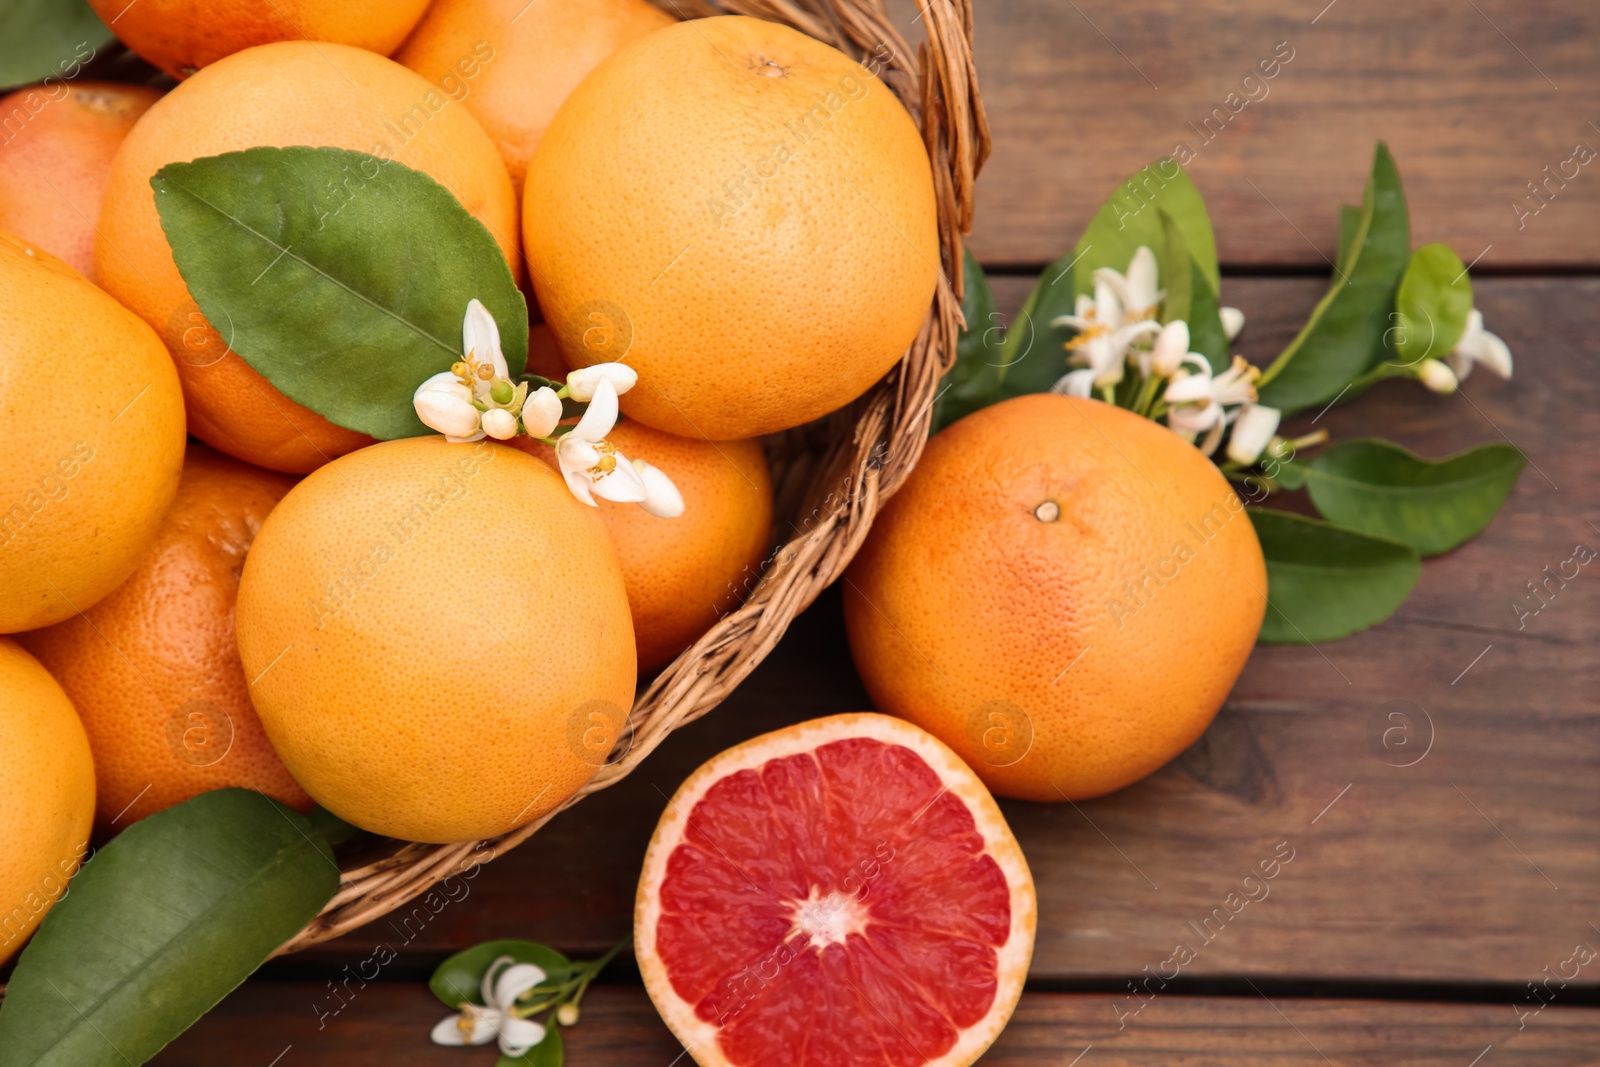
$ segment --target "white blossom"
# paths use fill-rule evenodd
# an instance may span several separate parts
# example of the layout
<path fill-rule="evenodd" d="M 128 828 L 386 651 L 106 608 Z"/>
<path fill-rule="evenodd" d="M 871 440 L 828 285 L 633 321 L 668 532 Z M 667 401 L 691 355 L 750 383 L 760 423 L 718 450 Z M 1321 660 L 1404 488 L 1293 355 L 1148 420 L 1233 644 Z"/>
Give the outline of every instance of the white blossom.
<path fill-rule="evenodd" d="M 545 1039 L 546 1031 L 542 1024 L 517 1017 L 513 1012 L 517 999 L 545 980 L 545 972 L 534 964 L 516 962 L 509 956 L 497 957 L 485 973 L 481 988 L 484 1007 L 463 1002 L 460 1012 L 446 1017 L 432 1029 L 431 1038 L 436 1043 L 450 1046 L 483 1045 L 497 1038 L 500 1051 L 507 1057 L 518 1057 Z"/>

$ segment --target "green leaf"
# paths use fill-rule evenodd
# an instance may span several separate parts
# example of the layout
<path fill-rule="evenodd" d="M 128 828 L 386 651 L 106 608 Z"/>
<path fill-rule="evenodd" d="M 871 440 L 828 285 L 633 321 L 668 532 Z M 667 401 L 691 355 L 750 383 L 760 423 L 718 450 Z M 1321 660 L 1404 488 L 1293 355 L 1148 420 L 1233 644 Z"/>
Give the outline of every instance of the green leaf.
<path fill-rule="evenodd" d="M 552 1022 L 547 1024 L 547 1033 L 545 1039 L 519 1057 L 510 1057 L 502 1055 L 497 1062 L 496 1067 L 561 1067 L 564 1056 L 563 1040 L 556 1025 Z"/>
<path fill-rule="evenodd" d="M 964 254 L 965 289 L 962 306 L 965 323 L 958 340 L 956 362 L 942 379 L 933 405 L 932 432 L 936 432 L 953 422 L 1000 399 L 1001 334 L 992 293 L 982 269 L 968 249 Z"/>
<path fill-rule="evenodd" d="M 1343 273 L 1347 270 L 1351 255 L 1355 248 L 1355 240 L 1360 231 L 1363 215 L 1362 208 L 1350 205 L 1341 205 L 1339 209 L 1339 243 L 1336 257 L 1338 270 Z"/>
<path fill-rule="evenodd" d="M 359 832 L 358 828 L 344 821 L 326 809 L 318 806 L 307 816 L 313 832 L 331 845 L 340 844 Z"/>
<path fill-rule="evenodd" d="M 1396 302 L 1396 327 L 1389 332 L 1389 340 L 1396 354 L 1405 365 L 1413 365 L 1428 357 L 1440 357 L 1454 350 L 1464 333 L 1472 306 L 1472 286 L 1465 267 L 1459 258 L 1446 244 L 1434 243 L 1418 248 L 1412 255 L 1399 287 Z"/>
<path fill-rule="evenodd" d="M 1409 257 L 1409 220 L 1403 191 L 1397 170 L 1385 144 L 1379 142 L 1366 189 L 1361 216 L 1350 238 L 1349 261 L 1338 268 L 1332 287 L 1315 308 L 1305 327 L 1263 374 L 1259 390 L 1261 403 L 1289 412 L 1331 401 L 1385 353 L 1384 340 L 1397 289 Z"/>
<path fill-rule="evenodd" d="M 1481 532 L 1504 504 L 1527 460 L 1519 450 L 1507 444 L 1491 443 L 1439 460 L 1426 460 L 1393 443 L 1370 438 L 1347 441 L 1321 453 L 1306 469 L 1309 497 L 1322 515 L 1341 526 L 1410 545 L 1425 557 L 1447 551 Z"/>
<path fill-rule="evenodd" d="M 424 380 L 460 359 L 462 320 L 469 299 L 479 298 L 496 320 L 512 377 L 522 372 L 527 355 L 528 311 L 501 251 L 487 230 L 432 178 L 397 162 L 339 148 L 258 148 L 166 166 L 151 180 L 161 220 L 180 272 L 204 315 L 239 355 L 288 397 L 342 426 L 385 439 L 429 433 L 413 412 L 412 395 Z"/>
<path fill-rule="evenodd" d="M 1420 558 L 1411 547 L 1287 512 L 1253 507 L 1248 510 L 1267 563 L 1269 604 L 1257 641 L 1264 643 L 1303 644 L 1336 639 L 1379 623 L 1391 615 L 1405 599 L 1420 574 Z"/>
<path fill-rule="evenodd" d="M 138 821 L 106 844 L 72 881 L 70 891 L 51 911 L 21 956 L 0 1011 L 0 1063 L 8 1067 L 118 1067 L 145 1062 L 218 1002 L 314 916 L 338 888 L 339 874 L 329 846 L 312 832 L 309 820 L 259 794 L 239 788 L 207 793 Z"/>
<path fill-rule="evenodd" d="M 1214 372 L 1219 373 L 1228 367 L 1230 360 L 1230 344 L 1221 320 L 1218 294 L 1197 263 L 1191 263 L 1191 302 L 1189 324 L 1191 350 L 1206 356 Z"/>
<path fill-rule="evenodd" d="M 1182 231 L 1173 217 L 1162 208 L 1159 213 L 1163 233 L 1161 243 L 1153 248 L 1157 255 L 1161 284 L 1164 291 L 1160 312 L 1160 322 L 1167 323 L 1176 320 L 1189 321 L 1191 314 L 1193 300 L 1194 276 L 1197 272 Z"/>
<path fill-rule="evenodd" d="M 563 981 L 573 966 L 564 955 L 543 945 L 524 940 L 507 939 L 482 943 L 452 955 L 439 966 L 430 979 L 429 986 L 442 1003 L 456 1009 L 463 1001 L 482 1006 L 484 1002 L 481 992 L 481 981 L 493 961 L 502 956 L 509 956 L 516 962 L 534 964 L 546 972 L 546 983 Z"/>
<path fill-rule="evenodd" d="M 64 98 L 65 82 L 77 77 L 88 61 L 112 39 L 112 34 L 84 0 L 7 0 L 4 13 L 4 33 L 0 35 L 0 90 L 41 80 L 45 83 L 23 98 L 22 109 L 31 116 L 52 103 L 58 103 Z M 7 139 L 18 133 L 8 128 Z"/>
<path fill-rule="evenodd" d="M 1102 266 L 1125 272 L 1136 249 L 1143 244 L 1159 254 L 1164 238 L 1163 212 L 1172 218 L 1184 237 L 1189 254 L 1195 259 L 1214 291 L 1221 290 L 1214 235 L 1203 199 L 1181 167 L 1168 157 L 1147 165 L 1123 183 L 1098 210 L 1074 250 L 1073 294 L 1093 294 L 1093 272 Z M 1163 272 L 1162 285 L 1168 281 Z"/>
<path fill-rule="evenodd" d="M 1000 348 L 1000 391 L 1002 400 L 1030 393 L 1047 392 L 1067 371 L 1065 344 L 1075 333 L 1070 327 L 1051 325 L 1056 317 L 1074 312 L 1075 296 L 1071 279 L 1072 263 L 1069 255 L 1046 269 L 1005 333 Z"/>

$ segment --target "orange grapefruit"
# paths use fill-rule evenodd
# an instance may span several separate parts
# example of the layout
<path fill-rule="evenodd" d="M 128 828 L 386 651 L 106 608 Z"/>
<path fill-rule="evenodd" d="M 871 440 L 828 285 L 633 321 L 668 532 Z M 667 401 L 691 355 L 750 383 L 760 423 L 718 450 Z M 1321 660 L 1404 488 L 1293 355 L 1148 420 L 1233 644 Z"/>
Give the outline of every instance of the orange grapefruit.
<path fill-rule="evenodd" d="M 898 361 L 925 320 L 940 270 L 935 195 L 923 138 L 893 92 L 859 64 L 817 40 L 773 22 L 728 15 L 668 26 L 625 47 L 595 68 L 562 103 L 528 169 L 523 200 L 524 238 L 538 304 L 572 367 L 623 358 L 639 372 L 639 384 L 621 399 L 625 413 L 671 434 L 717 440 L 749 438 L 809 421 L 856 399 Z"/>
<path fill-rule="evenodd" d="M 439 436 L 383 442 L 335 460 L 300 482 L 266 518 L 246 560 L 236 607 L 239 647 L 252 699 L 269 737 L 291 773 L 320 804 L 360 828 L 408 840 L 446 843 L 495 836 L 549 813 L 593 775 L 623 732 L 636 685 L 635 654 L 626 593 L 614 550 L 598 516 L 571 496 L 559 474 L 521 451 L 493 443 L 451 444 Z"/>
<path fill-rule="evenodd" d="M 671 477 L 686 505 L 682 516 L 662 519 L 632 505 L 601 503 L 598 512 L 618 553 L 630 604 L 641 672 L 655 671 L 673 659 L 739 603 L 760 577 L 763 559 L 771 537 L 773 503 L 771 482 L 763 451 L 756 441 L 710 442 L 681 438 L 629 420 L 617 424 L 607 438 L 623 455 L 648 461 Z M 512 443 L 554 464 L 553 450 L 521 436 Z"/>
<path fill-rule="evenodd" d="M 21 641 L 59 680 L 81 715 L 94 755 L 100 822 L 115 830 L 206 791 L 232 786 L 256 790 L 306 812 L 313 804 L 273 752 L 250 701 L 235 637 L 234 612 L 240 573 L 257 529 L 294 482 L 292 477 L 248 466 L 197 444 L 190 446 L 176 497 L 150 550 L 131 577 L 100 602 L 75 617 L 23 636 Z"/>
<path fill-rule="evenodd" d="M 416 74 L 383 57 L 352 47 L 296 41 L 251 48 L 219 61 L 178 86 L 147 112 L 124 142 L 113 163 L 103 204 L 95 264 L 102 285 L 164 336 L 183 381 L 191 432 L 217 449 L 256 465 L 301 474 L 371 441 L 288 400 L 228 347 L 231 340 L 226 322 L 220 335 L 200 312 L 179 275 L 157 213 L 149 180 L 163 165 L 258 146 L 331 146 L 371 153 L 423 171 L 449 189 L 498 241 L 515 275 L 520 273 L 515 198 L 499 153 L 469 113 Z"/>
<path fill-rule="evenodd" d="M 921 725 L 950 745 L 1001 795 L 1037 800 L 1082 799 L 1118 789 L 1154 771 L 1196 740 L 1215 716 L 1253 648 L 1265 608 L 1266 576 L 1263 555 L 1242 503 L 1216 467 L 1194 447 L 1158 423 L 1096 401 L 1037 393 L 977 411 L 932 438 L 915 472 L 881 513 L 844 582 L 845 620 L 856 666 L 877 707 Z"/>
<path fill-rule="evenodd" d="M 93 251 L 100 204 L 112 158 L 135 121 L 162 95 L 157 90 L 139 86 L 80 81 L 58 85 L 24 88 L 0 99 L 0 115 L 6 122 L 5 140 L 0 145 L 0 227 L 52 253 L 94 281 Z M 20 118 L 20 128 L 11 127 Z"/>
<path fill-rule="evenodd" d="M 95 776 L 89 744 L 70 700 L 46 670 L 14 641 L 0 637 L 0 839 L 6 843 L 0 850 L 0 963 L 17 951 L 53 904 L 65 894 L 69 880 L 86 855 L 95 806 Z"/>
<path fill-rule="evenodd" d="M 525 170 L 544 131 L 567 95 L 595 65 L 625 44 L 675 21 L 643 0 L 492 0 L 435 0 L 394 59 L 458 96 L 499 147 L 519 193 Z"/>
<path fill-rule="evenodd" d="M 247 0 L 90 0 L 90 5 L 129 48 L 176 78 L 187 78 L 199 69 L 252 46 L 289 41 L 335 42 L 387 55 L 399 46 L 427 6 L 427 0 L 269 0 L 265 3 Z"/>
<path fill-rule="evenodd" d="M 7 459 L 0 467 L 0 634 L 48 625 L 86 609 L 123 582 L 149 548 L 177 488 L 185 443 L 183 405 L 177 377 L 160 340 L 142 321 L 65 264 L 37 248 L 0 231 L 0 451 Z"/>
<path fill-rule="evenodd" d="M 1001 813 L 983 784 L 945 745 L 908 722 L 868 713 L 830 716 L 769 733 L 723 752 L 698 769 L 674 794 L 650 842 L 636 899 L 635 950 L 648 993 L 670 1028 L 701 1067 L 798 1062 L 845 1065 L 966 1065 L 976 1060 L 1002 1030 L 1020 996 L 1032 952 L 1037 906 L 1029 867 Z"/>

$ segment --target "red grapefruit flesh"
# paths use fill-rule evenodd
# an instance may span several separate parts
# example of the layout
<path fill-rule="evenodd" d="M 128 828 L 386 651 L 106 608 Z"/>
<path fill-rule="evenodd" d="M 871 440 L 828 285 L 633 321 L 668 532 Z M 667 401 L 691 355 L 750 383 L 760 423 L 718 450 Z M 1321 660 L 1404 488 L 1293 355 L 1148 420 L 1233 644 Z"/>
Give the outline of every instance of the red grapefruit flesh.
<path fill-rule="evenodd" d="M 1024 857 L 987 789 L 950 748 L 904 720 L 864 713 L 826 717 L 758 737 L 712 758 L 685 782 L 669 804 L 648 849 L 635 912 L 635 948 L 648 991 L 668 1025 L 702 1067 L 784 1064 L 799 1067 L 963 1065 L 972 1063 L 1000 1033 L 1019 998 L 1031 955 L 1036 919 L 1034 886 Z"/>

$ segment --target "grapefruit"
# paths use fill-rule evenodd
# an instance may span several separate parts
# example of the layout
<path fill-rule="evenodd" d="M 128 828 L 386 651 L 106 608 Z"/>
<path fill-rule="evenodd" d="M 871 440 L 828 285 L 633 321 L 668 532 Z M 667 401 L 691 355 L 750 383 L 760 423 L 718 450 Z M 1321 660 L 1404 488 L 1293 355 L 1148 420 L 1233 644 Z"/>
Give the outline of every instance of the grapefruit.
<path fill-rule="evenodd" d="M 160 91 L 140 86 L 84 81 L 21 89 L 0 99 L 0 116 L 6 121 L 6 138 L 0 146 L 0 227 L 46 250 L 94 281 L 93 251 L 100 204 L 112 158 L 132 125 L 161 95 Z"/>
<path fill-rule="evenodd" d="M 361 829 L 414 841 L 449 842 L 491 837 L 550 812 L 593 775 L 624 730 L 637 676 L 627 596 L 616 557 L 599 516 L 573 498 L 558 473 L 518 450 L 494 443 L 449 444 L 440 436 L 382 442 L 336 460 L 299 482 L 266 518 L 245 561 L 236 607 L 239 647 L 253 702 L 271 741 L 291 773 L 317 802 Z"/>
<path fill-rule="evenodd" d="M 0 231 L 0 451 L 7 461 L 0 465 L 0 634 L 53 624 L 91 606 L 123 581 L 149 548 L 177 488 L 185 442 L 183 405 L 177 377 L 160 339 L 143 322 L 64 263 L 33 246 Z"/>
<path fill-rule="evenodd" d="M 602 62 L 571 92 L 547 130 L 528 170 L 523 200 L 523 233 L 537 300 L 571 367 L 624 358 L 641 376 L 621 404 L 627 414 L 668 433 L 715 440 L 750 438 L 810 421 L 855 399 L 895 365 L 924 323 L 939 274 L 939 244 L 931 170 L 920 132 L 890 89 L 847 56 L 795 30 L 760 19 L 729 16 L 692 20 L 647 35 Z"/>
<path fill-rule="evenodd" d="M 205 66 L 253 46 L 288 41 L 335 42 L 387 55 L 399 46 L 427 6 L 427 0 L 269 0 L 265 3 L 248 0 L 92 0 L 89 4 L 129 48 L 176 78 L 186 78 Z"/>
<path fill-rule="evenodd" d="M 674 1034 L 702 1067 L 791 1063 L 839 1065 L 966 1065 L 976 1060 L 1003 1028 L 1020 996 L 1032 949 L 1037 910 L 1033 882 L 1021 850 L 987 789 L 947 747 L 910 723 L 878 714 L 847 714 L 813 720 L 756 738 L 714 757 L 686 780 L 669 803 L 648 848 L 635 906 L 635 950 L 648 993 Z"/>
<path fill-rule="evenodd" d="M 514 193 L 498 152 L 470 114 L 426 80 L 387 59 L 359 48 L 297 41 L 251 48 L 215 63 L 177 87 L 147 112 L 124 142 L 113 163 L 103 204 L 95 264 L 102 285 L 164 336 L 182 378 L 191 432 L 217 449 L 256 465 L 302 474 L 371 440 L 334 424 L 283 396 L 230 348 L 227 323 L 220 335 L 200 312 L 179 275 L 157 213 L 150 178 L 165 164 L 260 146 L 332 146 L 393 158 L 438 180 L 496 237 L 515 275 L 521 272 Z"/>
<path fill-rule="evenodd" d="M 394 59 L 458 96 L 499 147 L 519 194 L 527 166 L 543 133 L 566 96 L 593 67 L 623 45 L 675 20 L 643 0 L 500 0 L 435 0 Z M 478 63 L 474 50 L 486 42 L 491 59 Z"/>
<path fill-rule="evenodd" d="M 295 482 L 292 477 L 248 466 L 195 443 L 189 448 L 175 500 L 146 556 L 129 579 L 93 607 L 57 625 L 23 635 L 21 641 L 59 680 L 81 716 L 94 755 L 100 823 L 115 830 L 206 791 L 233 786 L 256 790 L 304 812 L 313 804 L 274 754 L 251 704 L 235 638 L 234 613 L 239 577 L 253 538 L 270 511 Z"/>
<path fill-rule="evenodd" d="M 0 839 L 6 843 L 0 850 L 0 963 L 16 952 L 53 904 L 65 894 L 68 881 L 89 851 L 88 841 L 95 809 L 95 777 L 89 745 L 71 701 L 43 667 L 12 640 L 0 638 Z"/>
<path fill-rule="evenodd" d="M 1252 650 L 1265 611 L 1266 575 L 1262 551 L 1239 498 L 1209 459 L 1168 429 L 1129 411 L 1090 400 L 1038 393 L 1012 399 L 971 414 L 933 437 L 911 477 L 882 512 L 844 580 L 845 621 L 856 666 L 877 707 L 921 725 L 953 748 L 1001 795 L 1037 800 L 1080 799 L 1116 790 L 1154 771 L 1196 740 L 1215 716 Z"/>
<path fill-rule="evenodd" d="M 758 580 L 771 537 L 773 504 L 771 481 L 763 452 L 756 441 L 710 442 L 680 438 L 629 420 L 618 423 L 607 438 L 625 456 L 647 460 L 670 476 L 685 501 L 685 513 L 675 518 L 659 518 L 636 506 L 602 503 L 597 511 L 617 551 L 629 599 L 641 672 L 651 672 L 667 664 L 739 603 Z M 521 436 L 512 443 L 555 465 L 553 449 Z"/>

